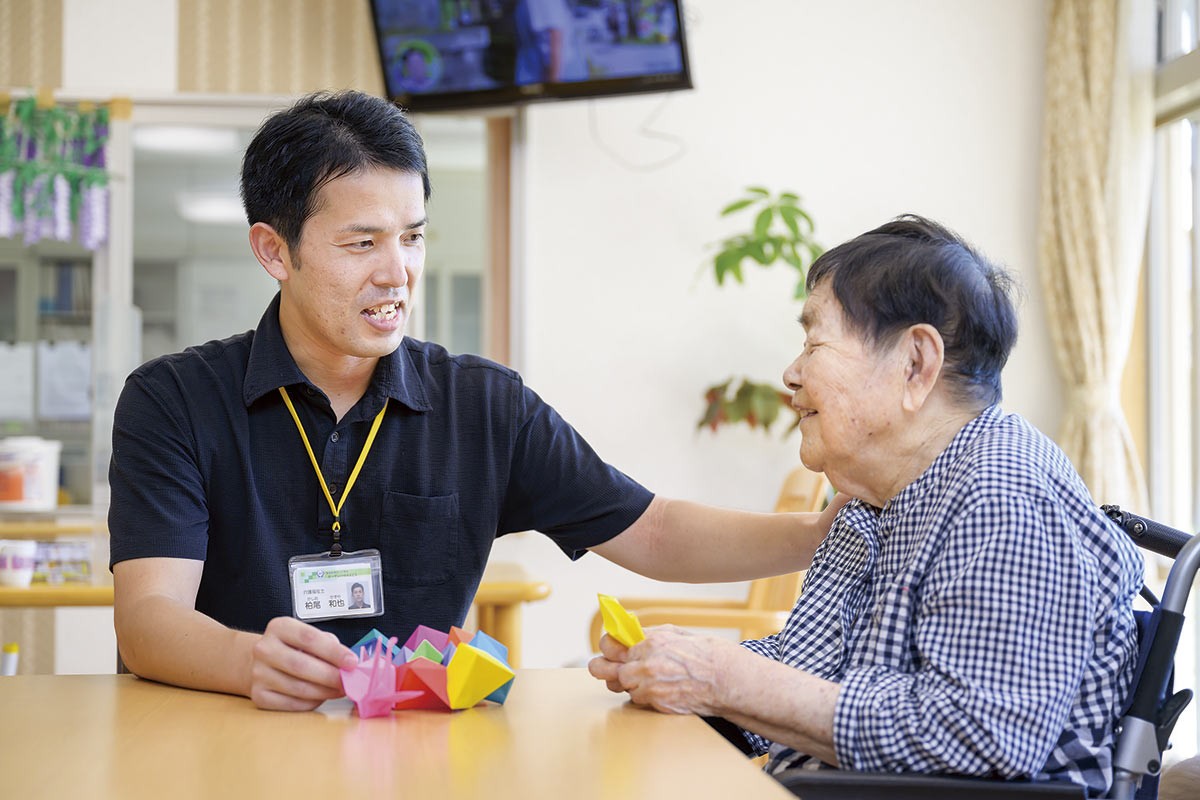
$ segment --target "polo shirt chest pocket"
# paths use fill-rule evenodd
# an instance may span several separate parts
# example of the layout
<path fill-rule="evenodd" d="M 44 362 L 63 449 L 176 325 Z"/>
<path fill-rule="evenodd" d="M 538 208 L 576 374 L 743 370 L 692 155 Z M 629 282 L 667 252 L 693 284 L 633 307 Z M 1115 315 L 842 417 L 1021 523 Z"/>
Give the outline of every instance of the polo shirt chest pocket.
<path fill-rule="evenodd" d="M 458 569 L 459 547 L 459 507 L 457 494 L 427 497 L 389 491 L 384 494 L 379 529 L 385 584 L 394 581 L 409 587 L 445 583 Z"/>

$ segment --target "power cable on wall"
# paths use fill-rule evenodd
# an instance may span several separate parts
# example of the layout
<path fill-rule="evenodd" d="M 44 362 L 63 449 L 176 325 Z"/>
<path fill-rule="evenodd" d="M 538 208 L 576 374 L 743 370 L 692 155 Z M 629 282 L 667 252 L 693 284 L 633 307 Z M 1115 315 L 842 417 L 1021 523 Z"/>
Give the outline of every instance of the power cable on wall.
<path fill-rule="evenodd" d="M 668 93 L 650 112 L 638 127 L 639 134 L 644 138 L 667 142 L 676 146 L 674 152 L 667 156 L 644 164 L 632 161 L 606 143 L 600 134 L 595 100 L 588 102 L 588 117 L 589 133 L 595 146 L 619 164 L 629 170 L 639 172 L 651 172 L 665 167 L 683 157 L 687 152 L 686 142 L 682 136 L 654 129 L 653 124 L 671 99 Z"/>
<path fill-rule="evenodd" d="M 588 108 L 589 134 L 595 146 L 617 163 L 631 171 L 640 172 L 651 172 L 665 167 L 682 158 L 687 152 L 686 140 L 681 136 L 657 130 L 653 126 L 671 99 L 671 93 L 665 93 L 660 102 L 656 104 L 638 127 L 638 132 L 645 138 L 669 143 L 675 146 L 674 152 L 667 156 L 647 163 L 636 163 L 606 143 L 600 133 L 595 100 L 589 101 Z M 682 10 L 683 18 L 680 22 L 690 31 L 695 31 L 700 25 L 700 18 L 693 8 L 689 7 Z"/>

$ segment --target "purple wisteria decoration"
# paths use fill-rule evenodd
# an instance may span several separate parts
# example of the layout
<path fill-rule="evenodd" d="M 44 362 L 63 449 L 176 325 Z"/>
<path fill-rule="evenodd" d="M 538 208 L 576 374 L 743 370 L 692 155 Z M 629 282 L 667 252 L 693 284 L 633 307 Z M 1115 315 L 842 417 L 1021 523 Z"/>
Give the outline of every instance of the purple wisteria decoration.
<path fill-rule="evenodd" d="M 81 103 L 78 108 L 54 106 L 42 107 L 33 97 L 15 100 L 7 109 L 0 109 L 0 238 L 22 237 L 25 244 L 34 244 L 43 239 L 70 241 L 74 236 L 87 249 L 94 250 L 108 239 L 108 176 L 105 166 L 105 147 L 108 137 L 109 109 Z"/>

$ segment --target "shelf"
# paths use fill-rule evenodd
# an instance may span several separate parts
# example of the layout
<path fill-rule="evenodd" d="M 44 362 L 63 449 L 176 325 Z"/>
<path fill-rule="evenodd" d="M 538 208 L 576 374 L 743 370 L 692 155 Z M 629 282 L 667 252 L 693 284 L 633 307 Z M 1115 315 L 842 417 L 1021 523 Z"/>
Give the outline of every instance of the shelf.
<path fill-rule="evenodd" d="M 110 606 L 113 604 L 113 588 L 111 584 L 95 583 L 89 584 L 81 583 L 45 584 L 31 584 L 28 588 L 0 586 L 0 607 Z"/>
<path fill-rule="evenodd" d="M 75 323 L 90 326 L 91 322 L 91 312 L 85 311 L 44 310 L 39 312 L 39 316 L 42 321 L 55 322 Z"/>
<path fill-rule="evenodd" d="M 153 311 L 142 310 L 142 325 L 174 326 L 177 320 L 178 316 L 174 311 L 163 311 L 151 310 Z"/>
<path fill-rule="evenodd" d="M 51 521 L 40 522 L 36 521 L 8 521 L 0 520 L 0 539 L 34 539 L 38 540 L 106 534 L 107 530 L 103 523 L 98 524 L 91 521 L 85 522 L 59 523 Z"/>
<path fill-rule="evenodd" d="M 0 539 L 48 539 L 97 535 L 107 535 L 106 521 L 94 519 L 91 506 L 60 506 L 52 510 L 42 511 L 19 511 L 0 508 Z"/>
<path fill-rule="evenodd" d="M 40 521 L 67 518 L 80 519 L 91 519 L 94 513 L 94 506 L 87 504 L 61 504 L 48 509 L 30 510 L 11 509 L 0 506 L 0 521 L 26 521 L 35 520 Z"/>

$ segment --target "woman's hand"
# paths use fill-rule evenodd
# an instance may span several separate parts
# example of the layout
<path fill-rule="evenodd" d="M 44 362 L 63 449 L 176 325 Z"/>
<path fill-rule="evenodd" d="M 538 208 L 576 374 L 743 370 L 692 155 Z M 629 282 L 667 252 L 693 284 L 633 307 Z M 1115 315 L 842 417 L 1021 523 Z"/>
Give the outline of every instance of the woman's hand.
<path fill-rule="evenodd" d="M 632 702 L 668 713 L 723 717 L 749 731 L 807 753 L 835 766 L 840 761 L 833 745 L 833 724 L 840 688 L 838 684 L 756 654 L 727 639 L 704 636 L 670 625 L 648 628 L 645 640 L 627 649 L 606 635 L 600 641 L 601 654 L 587 665 L 592 675 L 605 681 L 612 692 L 628 692 Z"/>
<path fill-rule="evenodd" d="M 701 635 L 670 625 L 648 629 L 646 639 L 631 648 L 626 648 L 605 635 L 600 642 L 601 655 L 589 662 L 589 670 L 593 676 L 605 681 L 612 692 L 628 692 L 632 702 L 669 713 L 720 716 L 726 707 L 724 678 L 726 661 L 742 650 L 738 645 L 728 640 Z"/>

